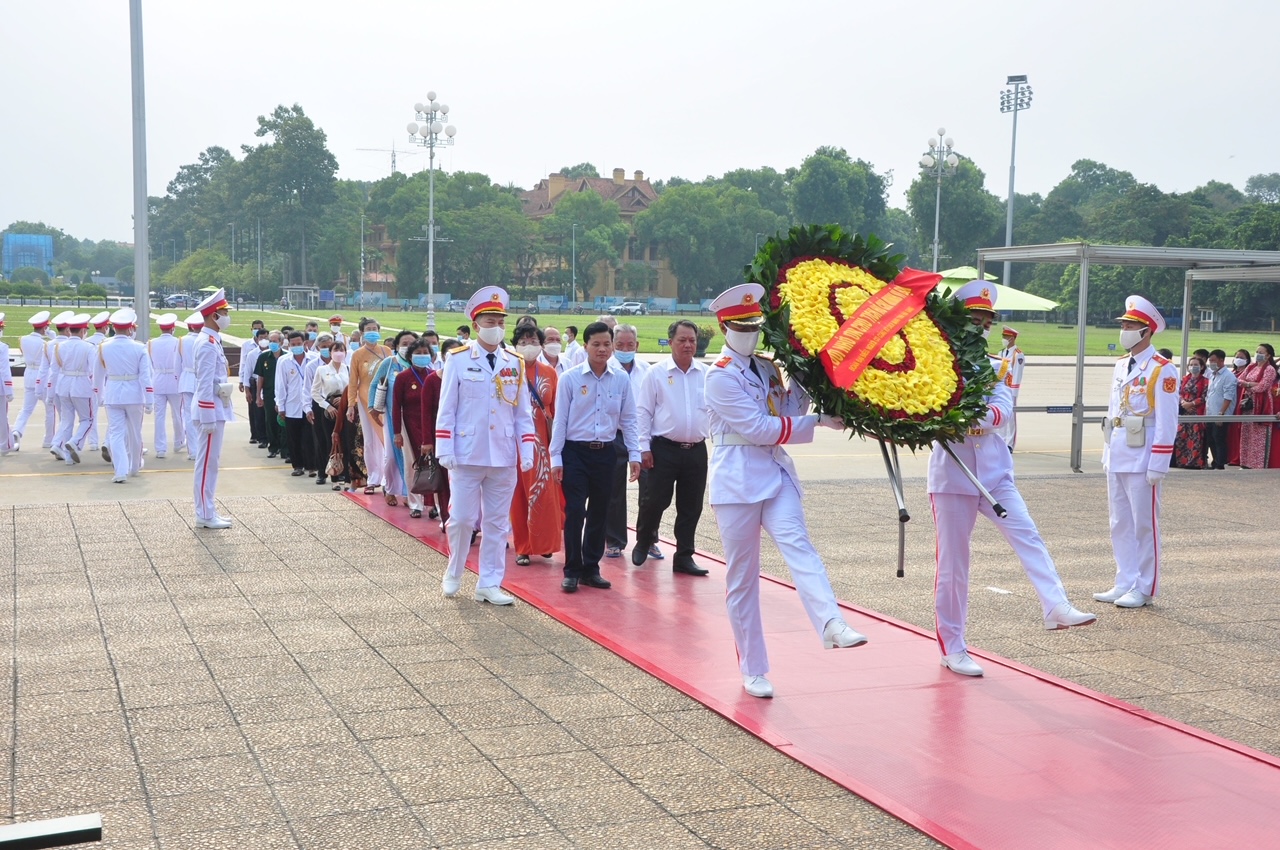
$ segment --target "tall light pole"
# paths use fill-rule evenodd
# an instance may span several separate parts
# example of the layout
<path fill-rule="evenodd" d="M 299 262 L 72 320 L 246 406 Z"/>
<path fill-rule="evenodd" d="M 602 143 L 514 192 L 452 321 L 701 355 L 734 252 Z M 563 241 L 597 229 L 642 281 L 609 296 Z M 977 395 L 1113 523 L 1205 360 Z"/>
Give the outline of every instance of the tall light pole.
<path fill-rule="evenodd" d="M 920 165 L 928 174 L 936 175 L 935 221 L 933 243 L 933 255 L 932 272 L 937 273 L 939 262 L 939 234 L 940 212 L 941 182 L 944 171 L 948 168 L 954 169 L 958 166 L 959 158 L 953 151 L 954 139 L 945 136 L 945 128 L 939 127 L 936 137 L 929 139 L 929 152 L 921 158 Z"/>
<path fill-rule="evenodd" d="M 236 259 L 235 229 L 235 222 L 230 222 L 229 226 L 231 230 L 231 261 L 233 265 L 235 265 Z"/>
<path fill-rule="evenodd" d="M 576 281 L 576 231 L 577 223 L 573 223 L 571 227 L 571 299 L 570 306 L 576 303 L 577 298 Z"/>
<path fill-rule="evenodd" d="M 1001 93 L 1001 113 L 1013 112 L 1011 155 L 1007 209 L 1006 232 L 1006 247 L 1011 246 L 1013 237 L 1014 185 L 1015 172 L 1017 113 L 1029 109 L 1032 101 L 1032 90 L 1027 81 L 1027 75 L 1012 75 L 1007 77 L 1006 85 L 1013 85 L 1014 89 L 1007 89 Z M 1001 281 L 1005 286 L 1010 285 L 1011 262 L 1006 260 L 1003 266 L 1003 277 Z"/>
<path fill-rule="evenodd" d="M 360 260 L 359 293 L 359 297 L 358 304 L 361 309 L 363 308 L 365 269 L 365 214 L 361 214 L 361 237 Z M 431 316 L 430 307 L 429 305 L 429 316 Z"/>
<path fill-rule="evenodd" d="M 435 92 L 427 92 L 428 103 L 415 103 L 415 121 L 408 124 L 406 128 L 410 137 L 410 142 L 427 148 L 429 155 L 429 209 L 428 232 L 428 273 L 427 330 L 435 330 L 434 283 L 434 247 L 436 226 L 434 219 L 434 160 L 436 147 L 440 145 L 453 145 L 456 128 L 452 125 L 445 125 L 449 114 L 449 105 L 439 103 Z"/>
<path fill-rule="evenodd" d="M 147 190 L 147 163 L 144 60 L 141 0 L 129 0 L 131 70 L 132 137 L 134 252 L 134 308 L 138 318 L 139 338 L 145 341 L 149 335 L 150 283 L 149 222 L 149 202 Z"/>
<path fill-rule="evenodd" d="M 759 241 L 761 237 L 768 238 L 768 234 L 756 232 L 755 235 L 755 253 L 759 253 Z"/>

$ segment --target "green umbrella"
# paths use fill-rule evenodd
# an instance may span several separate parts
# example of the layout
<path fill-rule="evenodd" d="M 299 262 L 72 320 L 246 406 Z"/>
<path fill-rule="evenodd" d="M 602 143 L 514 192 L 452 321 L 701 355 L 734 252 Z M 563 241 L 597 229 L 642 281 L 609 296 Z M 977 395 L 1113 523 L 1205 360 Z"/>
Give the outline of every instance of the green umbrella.
<path fill-rule="evenodd" d="M 993 283 L 992 285 L 997 294 L 996 307 L 1002 311 L 1035 311 L 1046 312 L 1056 308 L 1056 302 L 1004 285 Z M 939 272 L 943 278 L 940 285 L 949 292 L 979 277 L 977 269 L 971 266 L 963 266 Z M 987 273 L 985 279 L 991 281 L 997 280 L 995 275 Z"/>

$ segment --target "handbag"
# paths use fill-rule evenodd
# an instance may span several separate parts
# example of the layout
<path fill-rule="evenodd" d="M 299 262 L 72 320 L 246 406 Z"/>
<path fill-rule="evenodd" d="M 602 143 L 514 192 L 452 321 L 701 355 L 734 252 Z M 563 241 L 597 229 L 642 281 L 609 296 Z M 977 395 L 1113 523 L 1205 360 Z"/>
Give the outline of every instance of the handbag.
<path fill-rule="evenodd" d="M 410 489 L 412 493 L 420 495 L 439 492 L 445 487 L 445 471 L 439 464 L 434 452 L 422 455 L 414 462 L 413 467 L 414 474 Z"/>

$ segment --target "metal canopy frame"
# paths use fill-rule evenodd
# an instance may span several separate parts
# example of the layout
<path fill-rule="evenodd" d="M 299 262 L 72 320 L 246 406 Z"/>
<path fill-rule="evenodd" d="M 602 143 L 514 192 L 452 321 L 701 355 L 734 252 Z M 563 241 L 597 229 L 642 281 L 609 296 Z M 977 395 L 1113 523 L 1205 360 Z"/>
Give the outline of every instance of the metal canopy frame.
<path fill-rule="evenodd" d="M 978 279 L 984 279 L 986 262 L 1077 263 L 1081 267 L 1077 313 L 1078 345 L 1074 402 L 1072 409 L 1071 468 L 1081 473 L 1084 420 L 1083 388 L 1089 268 L 1090 264 L 1182 268 L 1186 269 L 1183 310 L 1181 366 L 1185 372 L 1189 339 L 1192 283 L 1196 280 L 1280 282 L 1280 251 L 1148 247 L 1142 246 L 1099 245 L 1079 241 L 1040 245 L 981 248 L 977 252 Z"/>

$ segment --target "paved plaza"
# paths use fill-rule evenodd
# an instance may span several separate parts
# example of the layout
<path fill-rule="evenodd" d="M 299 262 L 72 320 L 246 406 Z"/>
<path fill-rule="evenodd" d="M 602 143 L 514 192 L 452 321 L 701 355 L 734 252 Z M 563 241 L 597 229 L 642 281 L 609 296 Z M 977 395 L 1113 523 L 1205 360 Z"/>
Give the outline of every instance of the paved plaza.
<path fill-rule="evenodd" d="M 230 428 L 221 508 L 236 521 L 231 531 L 194 531 L 186 459 L 149 460 L 142 480 L 114 486 L 100 460 L 67 470 L 28 446 L 0 464 L 0 563 L 12 602 L 0 614 L 11 687 L 0 706 L 9 794 L 6 821 L 101 811 L 108 848 L 405 848 L 442 847 L 723 848 L 930 847 L 933 842 L 523 602 L 505 610 L 439 594 L 445 558 L 328 489 L 289 476 L 248 446 L 243 422 Z M 1112 580 L 1103 475 L 1068 473 L 1064 452 L 1019 454 L 1020 485 L 1076 604 L 1101 617 L 1092 627 L 1051 634 L 1042 629 L 1034 593 L 1000 535 L 983 519 L 976 534 L 969 644 L 1280 757 L 1280 578 L 1268 509 L 1278 490 L 1276 472 L 1173 472 L 1165 485 L 1161 595 L 1153 607 L 1126 612 L 1089 599 Z M 895 579 L 897 520 L 877 452 L 837 438 L 798 449 L 811 527 L 840 599 L 931 629 L 934 535 L 922 478 L 908 479 L 907 576 Z M 701 525 L 701 547 L 721 551 L 710 510 Z M 765 543 L 766 571 L 787 577 L 775 550 Z M 603 571 L 633 569 L 623 558 Z"/>

